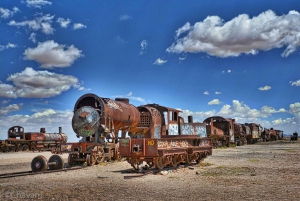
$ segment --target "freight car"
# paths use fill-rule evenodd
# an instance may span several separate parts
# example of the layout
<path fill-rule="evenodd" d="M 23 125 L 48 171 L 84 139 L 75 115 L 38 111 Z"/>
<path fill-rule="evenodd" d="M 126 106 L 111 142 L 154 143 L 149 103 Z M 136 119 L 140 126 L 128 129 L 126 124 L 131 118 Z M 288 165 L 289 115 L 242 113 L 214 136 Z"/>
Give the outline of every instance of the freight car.
<path fill-rule="evenodd" d="M 59 133 L 46 133 L 46 132 L 45 128 L 41 128 L 39 132 L 25 132 L 23 127 L 19 126 L 14 126 L 8 129 L 8 136 L 7 140 L 1 140 L 0 143 L 0 151 L 2 152 L 6 152 L 15 151 L 13 152 L 22 151 L 28 151 L 26 150 L 35 151 L 46 151 L 54 149 L 60 149 L 61 144 L 67 142 L 67 135 L 63 133 L 61 127 L 59 127 Z"/>
<path fill-rule="evenodd" d="M 206 127 L 205 123 L 194 123 L 192 116 L 188 116 L 188 123 L 185 123 L 183 118 L 179 116 L 180 110 L 175 109 L 158 105 L 159 104 L 147 104 L 149 105 L 139 106 L 138 109 L 140 113 L 140 121 L 136 128 L 136 133 L 129 139 L 120 139 L 120 155 L 128 161 L 134 169 L 138 170 L 145 161 L 150 167 L 154 166 L 158 169 L 162 169 L 167 166 L 175 167 L 181 163 L 190 164 L 193 160 L 197 163 L 212 154 L 211 140 L 207 138 L 206 131 Z"/>

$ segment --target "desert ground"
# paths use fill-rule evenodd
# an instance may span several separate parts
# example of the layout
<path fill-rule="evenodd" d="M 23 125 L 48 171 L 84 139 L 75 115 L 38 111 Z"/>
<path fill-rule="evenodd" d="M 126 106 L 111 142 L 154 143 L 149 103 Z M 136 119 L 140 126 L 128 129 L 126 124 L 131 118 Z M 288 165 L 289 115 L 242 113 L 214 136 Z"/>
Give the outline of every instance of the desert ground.
<path fill-rule="evenodd" d="M 0 200 L 7 200 L 76 200 L 80 201 L 85 200 L 143 200 L 147 201 L 158 200 L 269 200 L 300 200 L 300 142 L 277 141 L 273 142 L 262 142 L 252 145 L 240 146 L 233 148 L 225 148 L 213 149 L 213 154 L 200 163 L 192 166 L 180 166 L 176 169 L 166 169 L 161 172 L 140 177 L 134 177 L 129 180 L 123 177 L 138 175 L 126 161 L 120 162 L 110 162 L 78 170 L 10 178 L 0 179 Z M 27 152 L 17 153 L 0 153 L 0 174 L 4 173 L 30 170 L 31 160 L 38 155 L 44 155 L 47 159 L 51 156 L 50 152 L 35 153 Z M 64 162 L 67 167 L 67 154 L 63 154 Z"/>

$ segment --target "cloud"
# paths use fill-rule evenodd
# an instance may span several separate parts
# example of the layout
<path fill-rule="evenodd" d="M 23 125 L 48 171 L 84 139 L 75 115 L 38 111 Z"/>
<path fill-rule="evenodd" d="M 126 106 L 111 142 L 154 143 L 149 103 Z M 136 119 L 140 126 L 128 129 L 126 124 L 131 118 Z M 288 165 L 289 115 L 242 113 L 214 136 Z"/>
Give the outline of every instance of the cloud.
<path fill-rule="evenodd" d="M 167 60 L 163 60 L 159 58 L 152 64 L 158 65 L 162 65 L 167 62 Z"/>
<path fill-rule="evenodd" d="M 282 108 L 278 110 L 268 106 L 264 106 L 259 110 L 255 109 L 251 109 L 250 107 L 243 103 L 238 101 L 239 100 L 233 100 L 232 102 L 232 106 L 228 105 L 229 104 L 224 105 L 218 113 L 218 115 L 223 116 L 227 116 L 245 118 L 256 118 L 261 117 L 265 118 L 269 116 L 274 113 L 288 112 L 286 110 Z"/>
<path fill-rule="evenodd" d="M 41 64 L 40 68 L 46 68 L 50 69 L 56 67 L 61 67 L 59 68 L 67 67 L 71 66 L 74 62 L 77 59 L 83 56 L 82 51 L 78 49 L 72 45 L 68 47 L 65 46 L 67 45 L 61 45 L 57 43 L 52 40 L 48 41 L 46 41 L 42 43 L 38 43 L 38 46 L 35 48 L 30 48 L 26 49 L 24 53 L 25 57 L 24 59 L 29 60 L 34 60 L 39 63 Z"/>
<path fill-rule="evenodd" d="M 69 27 L 68 26 L 71 22 L 72 21 L 68 18 L 69 19 L 59 18 L 58 17 L 57 21 L 60 25 L 61 27 L 65 28 Z"/>
<path fill-rule="evenodd" d="M 6 49 L 15 48 L 18 46 L 16 44 L 8 43 L 8 44 L 4 46 L 5 45 L 0 45 L 0 52 Z"/>
<path fill-rule="evenodd" d="M 44 110 L 36 111 L 32 114 L 27 114 L 23 115 L 19 114 L 13 115 L 8 116 L 0 115 L 0 127 L 1 133 L 7 133 L 7 130 L 13 125 L 23 125 L 25 132 L 32 131 L 39 131 L 41 127 L 46 128 L 46 133 L 58 133 L 59 130 L 58 127 L 62 127 L 62 131 L 68 135 L 68 141 L 70 142 L 78 140 L 75 136 L 75 134 L 72 129 L 71 123 L 72 121 L 73 113 L 71 110 L 67 110 L 61 111 L 49 108 Z M 6 138 L 7 136 L 0 134 L 0 139 Z"/>
<path fill-rule="evenodd" d="M 292 87 L 293 85 L 298 86 L 300 86 L 300 80 L 296 80 L 298 81 L 291 82 Z"/>
<path fill-rule="evenodd" d="M 2 103 L 4 105 L 9 103 L 11 101 L 9 100 L 3 100 Z"/>
<path fill-rule="evenodd" d="M 88 27 L 87 26 L 80 23 L 75 23 L 73 26 L 74 31 L 75 30 L 80 29 Z"/>
<path fill-rule="evenodd" d="M 36 43 L 36 34 L 35 33 L 31 33 L 30 38 L 29 36 L 29 40 L 30 40 L 34 43 Z"/>
<path fill-rule="evenodd" d="M 67 75 L 58 74 L 47 71 L 36 71 L 28 66 L 24 71 L 10 75 L 7 79 L 7 81 L 11 81 L 14 85 L 6 84 L 0 82 L 0 97 L 11 98 L 16 98 L 20 97 L 25 98 L 47 98 L 57 96 L 63 92 L 68 90 L 72 87 L 77 88 L 80 84 L 77 78 L 73 76 Z"/>
<path fill-rule="evenodd" d="M 293 115 L 297 123 L 300 123 L 300 102 L 295 102 L 297 103 L 291 104 L 290 105 L 289 113 Z"/>
<path fill-rule="evenodd" d="M 218 16 L 209 16 L 202 21 L 196 22 L 193 26 L 187 23 L 176 31 L 176 35 L 175 42 L 165 51 L 173 53 L 180 53 L 184 52 L 195 53 L 204 52 L 210 55 L 224 58 L 225 57 L 236 57 L 242 54 L 250 54 L 254 55 L 261 51 L 267 51 L 276 48 L 287 47 L 282 54 L 283 57 L 287 57 L 297 49 L 300 45 L 299 29 L 300 23 L 300 14 L 296 11 L 290 11 L 287 15 L 277 16 L 272 10 L 268 10 L 252 18 L 251 18 L 246 14 L 242 14 L 226 22 Z"/>
<path fill-rule="evenodd" d="M 24 103 L 18 103 L 20 104 L 15 104 L 9 105 L 5 107 L 0 108 L 0 115 L 6 115 L 11 112 L 20 110 L 22 108 L 23 104 Z"/>
<path fill-rule="evenodd" d="M 0 16 L 1 18 L 6 19 L 11 17 L 16 13 L 21 11 L 16 7 L 12 7 L 14 8 L 11 10 L 0 7 Z"/>
<path fill-rule="evenodd" d="M 13 20 L 8 23 L 8 25 L 13 26 L 20 27 L 24 27 L 28 26 L 31 29 L 35 31 L 41 30 L 43 33 L 48 34 L 54 34 L 52 33 L 56 30 L 53 28 L 52 27 L 52 19 L 54 18 L 54 14 L 53 16 L 50 16 L 50 14 L 48 14 L 40 17 L 38 17 L 32 20 L 28 20 L 21 22 L 17 22 Z M 40 15 L 42 15 L 41 13 Z"/>
<path fill-rule="evenodd" d="M 51 5 L 52 3 L 52 2 L 45 0 L 25 0 L 27 1 L 23 1 L 21 2 L 27 4 L 28 7 L 39 8 L 43 7 L 41 6 Z"/>
<path fill-rule="evenodd" d="M 145 54 L 146 52 L 146 50 L 148 43 L 146 40 L 142 40 L 141 45 L 140 43 L 141 49 L 140 54 Z"/>
<path fill-rule="evenodd" d="M 209 95 L 209 93 L 210 92 L 206 91 L 202 94 Z"/>
<path fill-rule="evenodd" d="M 216 112 L 215 110 L 207 111 L 193 112 L 189 110 L 182 110 L 182 113 L 179 115 L 185 119 L 185 122 L 187 122 L 188 116 L 193 116 L 193 121 L 195 122 L 199 121 L 197 122 L 203 122 L 203 120 L 209 117 L 214 116 L 215 116 Z"/>
<path fill-rule="evenodd" d="M 219 101 L 219 99 L 213 99 L 212 101 L 208 102 L 208 105 L 218 105 L 222 103 L 222 102 Z"/>
<path fill-rule="evenodd" d="M 121 16 L 120 17 L 120 21 L 123 21 L 128 20 L 133 18 L 128 15 L 123 15 Z"/>
<path fill-rule="evenodd" d="M 259 87 L 258 89 L 262 91 L 266 91 L 272 89 L 270 88 L 272 87 L 267 85 L 263 87 Z"/>
<path fill-rule="evenodd" d="M 216 96 L 217 95 L 221 94 L 221 92 L 215 92 Z"/>

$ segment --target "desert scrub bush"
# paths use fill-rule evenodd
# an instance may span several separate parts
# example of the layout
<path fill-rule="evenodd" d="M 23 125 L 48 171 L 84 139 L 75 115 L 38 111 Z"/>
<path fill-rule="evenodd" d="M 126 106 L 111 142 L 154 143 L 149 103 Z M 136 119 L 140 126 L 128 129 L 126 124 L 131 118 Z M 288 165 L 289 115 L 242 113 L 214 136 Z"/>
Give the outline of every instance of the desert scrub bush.
<path fill-rule="evenodd" d="M 249 161 L 253 163 L 257 163 L 259 160 L 260 159 L 250 158 L 249 157 Z"/>

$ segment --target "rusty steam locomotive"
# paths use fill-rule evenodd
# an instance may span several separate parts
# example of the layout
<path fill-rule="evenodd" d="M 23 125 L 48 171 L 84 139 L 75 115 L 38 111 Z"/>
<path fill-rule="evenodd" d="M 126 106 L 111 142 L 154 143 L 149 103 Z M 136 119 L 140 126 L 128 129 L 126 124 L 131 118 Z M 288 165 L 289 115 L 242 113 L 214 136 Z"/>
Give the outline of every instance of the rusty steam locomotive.
<path fill-rule="evenodd" d="M 204 123 L 193 123 L 191 115 L 188 124 L 184 122 L 183 118 L 179 116 L 180 111 L 176 109 L 166 107 L 155 104 L 150 104 L 137 107 L 130 104 L 128 99 L 122 98 L 117 98 L 114 100 L 107 98 L 102 98 L 94 94 L 85 94 L 78 99 L 74 107 L 74 115 L 72 121 L 72 126 L 74 131 L 78 137 L 82 137 L 80 141 L 75 143 L 71 143 L 71 150 L 68 151 L 68 165 L 73 165 L 86 162 L 89 166 L 103 161 L 116 160 L 120 158 L 125 158 L 135 169 L 139 169 L 140 164 L 145 161 L 150 166 L 154 166 L 158 169 L 162 169 L 166 166 L 176 166 L 180 163 L 191 163 L 192 161 L 199 162 L 203 159 L 212 154 L 212 148 L 210 139 L 206 135 Z M 47 165 L 43 157 L 37 157 L 32 162 L 32 167 L 35 171 L 44 170 Z M 59 164 L 63 164 L 61 157 L 56 157 Z M 62 167 L 53 165 L 55 167 Z"/>
<path fill-rule="evenodd" d="M 62 144 L 67 142 L 67 136 L 64 132 L 63 134 L 60 126 L 59 131 L 59 133 L 46 133 L 46 132 L 45 128 L 41 128 L 39 132 L 25 132 L 23 127 L 19 126 L 14 126 L 8 129 L 8 135 L 7 140 L 0 140 L 0 151 L 2 152 L 6 152 L 15 151 L 13 152 L 22 151 L 48 151 L 54 149 L 60 149 Z"/>

